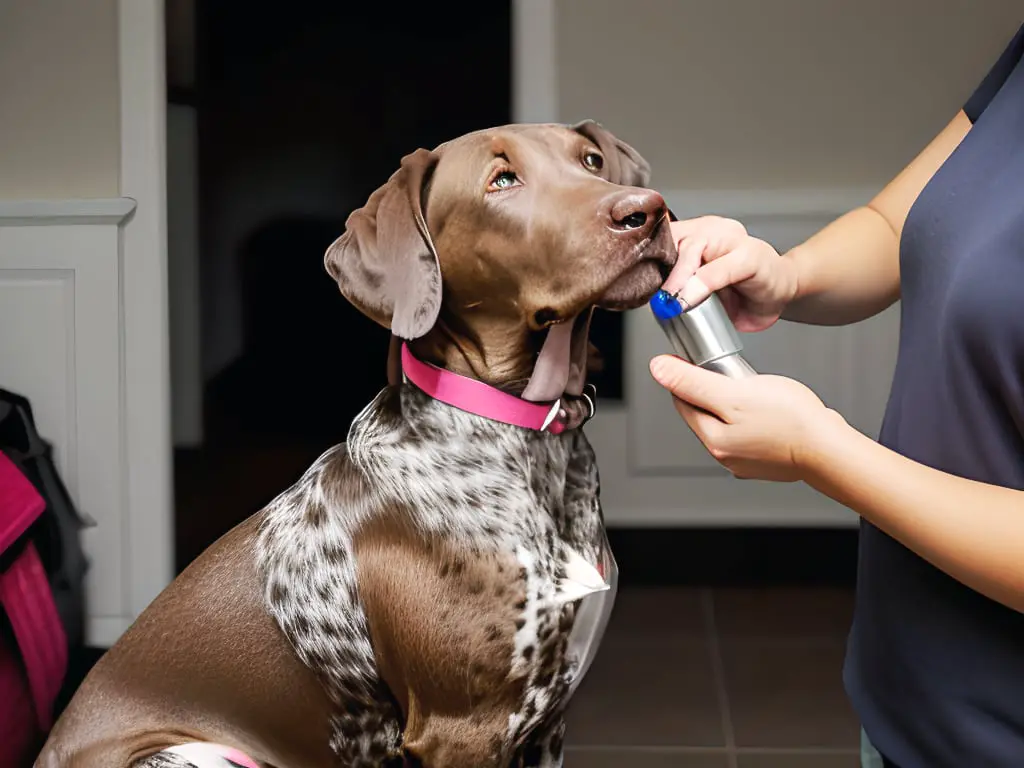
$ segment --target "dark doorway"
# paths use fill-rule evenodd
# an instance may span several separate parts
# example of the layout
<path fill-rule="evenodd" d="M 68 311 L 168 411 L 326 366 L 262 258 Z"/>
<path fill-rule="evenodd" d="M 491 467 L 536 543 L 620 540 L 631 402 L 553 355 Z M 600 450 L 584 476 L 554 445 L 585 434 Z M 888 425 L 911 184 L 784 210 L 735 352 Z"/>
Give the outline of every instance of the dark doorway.
<path fill-rule="evenodd" d="M 342 298 L 322 267 L 325 247 L 342 232 L 346 216 L 393 173 L 404 154 L 472 130 L 510 121 L 510 2 L 410 4 L 401 8 L 378 3 L 245 3 L 237 1 L 196 4 L 196 89 L 199 153 L 203 354 L 207 373 L 205 442 L 200 450 L 177 456 L 177 553 L 182 568 L 211 542 L 286 487 L 327 446 L 344 439 L 350 421 L 384 384 L 387 333 L 357 312 Z"/>
<path fill-rule="evenodd" d="M 281 3 L 195 2 L 195 87 L 191 93 L 170 92 L 170 98 L 195 104 L 198 125 L 201 317 L 205 397 L 205 439 L 201 449 L 177 452 L 176 465 L 178 565 L 182 568 L 214 540 L 288 486 L 325 448 L 344 439 L 351 420 L 384 385 L 388 334 L 345 302 L 323 267 L 324 250 L 343 230 L 345 218 L 397 169 L 401 157 L 419 147 L 431 147 L 466 132 L 511 121 L 511 1 L 393 5 L 300 1 Z M 621 319 L 601 312 L 592 333 L 606 364 L 596 383 L 603 397 L 621 398 Z"/>

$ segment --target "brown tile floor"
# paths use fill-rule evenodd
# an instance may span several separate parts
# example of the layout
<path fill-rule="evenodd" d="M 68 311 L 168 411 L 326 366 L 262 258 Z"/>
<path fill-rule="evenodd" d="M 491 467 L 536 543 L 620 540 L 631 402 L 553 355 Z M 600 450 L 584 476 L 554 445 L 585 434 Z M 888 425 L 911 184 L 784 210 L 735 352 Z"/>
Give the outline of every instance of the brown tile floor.
<path fill-rule="evenodd" d="M 839 589 L 736 589 L 634 588 L 621 591 L 604 645 L 573 703 L 567 732 L 567 768 L 857 768 L 859 727 L 842 689 L 841 664 L 852 604 L 850 591 Z"/>

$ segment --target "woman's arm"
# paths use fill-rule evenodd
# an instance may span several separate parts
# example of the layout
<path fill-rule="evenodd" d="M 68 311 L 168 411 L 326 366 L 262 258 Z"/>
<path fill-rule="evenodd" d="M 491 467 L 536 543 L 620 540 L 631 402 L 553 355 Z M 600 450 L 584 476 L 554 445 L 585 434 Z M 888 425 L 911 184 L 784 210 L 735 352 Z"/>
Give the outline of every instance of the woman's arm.
<path fill-rule="evenodd" d="M 769 374 L 735 380 L 693 365 L 671 355 L 660 355 L 651 361 L 652 376 L 673 395 L 676 408 L 712 456 L 737 477 L 778 481 L 802 481 L 855 512 L 952 577 L 992 599 L 1024 613 L 1024 492 L 960 478 L 922 465 L 889 450 L 854 429 L 836 412 L 827 408 L 811 390 L 794 380 Z"/>
<path fill-rule="evenodd" d="M 887 308 L 899 298 L 899 241 L 908 212 L 923 188 L 969 131 L 972 123 L 962 109 L 937 137 L 867 205 L 844 215 L 783 256 L 795 266 L 797 292 L 781 315 L 783 319 L 807 324 L 842 325 L 865 319 Z"/>
<path fill-rule="evenodd" d="M 1024 612 L 1024 492 L 957 477 L 912 461 L 876 443 L 830 412 L 830 420 L 820 424 L 814 442 L 797 459 L 806 483 L 854 511 L 941 570 L 976 591 L 1015 610 Z"/>

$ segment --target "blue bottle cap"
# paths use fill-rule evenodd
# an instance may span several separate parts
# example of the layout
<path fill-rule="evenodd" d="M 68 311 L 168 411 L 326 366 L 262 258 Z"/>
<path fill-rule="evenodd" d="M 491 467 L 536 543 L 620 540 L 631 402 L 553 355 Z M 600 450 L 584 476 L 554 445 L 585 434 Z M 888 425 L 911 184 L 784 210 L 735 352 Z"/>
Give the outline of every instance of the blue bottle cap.
<path fill-rule="evenodd" d="M 684 313 L 683 306 L 675 297 L 663 290 L 659 290 L 650 300 L 649 304 L 656 318 L 660 320 L 670 320 Z"/>

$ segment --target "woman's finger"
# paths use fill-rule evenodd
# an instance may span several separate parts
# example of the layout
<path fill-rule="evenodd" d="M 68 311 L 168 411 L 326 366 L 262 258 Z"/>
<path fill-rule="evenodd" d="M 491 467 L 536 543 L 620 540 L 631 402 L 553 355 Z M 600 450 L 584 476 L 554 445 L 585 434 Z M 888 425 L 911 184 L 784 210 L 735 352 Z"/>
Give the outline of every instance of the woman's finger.
<path fill-rule="evenodd" d="M 721 463 L 725 456 L 723 449 L 723 442 L 727 435 L 723 432 L 727 427 L 721 420 L 709 413 L 674 397 L 674 404 L 677 411 L 693 433 L 712 457 Z"/>
<path fill-rule="evenodd" d="M 722 423 L 715 416 L 673 395 L 673 404 L 677 412 L 701 441 L 706 442 L 710 436 L 710 429 L 714 423 Z"/>
<path fill-rule="evenodd" d="M 694 306 L 707 298 L 710 294 L 753 277 L 757 271 L 757 258 L 753 251 L 746 247 L 741 247 L 719 258 L 709 261 L 698 268 L 691 278 L 685 284 L 681 297 L 687 305 Z"/>
<path fill-rule="evenodd" d="M 662 287 L 666 291 L 673 294 L 682 289 L 701 265 L 706 246 L 706 240 L 695 236 L 681 239 L 677 244 L 679 255 L 676 263 Z"/>
<path fill-rule="evenodd" d="M 697 235 L 709 236 L 716 233 L 720 237 L 724 237 L 732 243 L 737 243 L 748 235 L 742 223 L 736 220 L 714 215 L 704 215 L 669 223 L 674 240 L 678 243 L 681 239 Z"/>
<path fill-rule="evenodd" d="M 681 240 L 706 232 L 715 225 L 717 218 L 713 216 L 698 216 L 700 217 L 686 219 L 670 222 L 670 230 L 673 236 L 673 240 L 678 244 Z"/>

